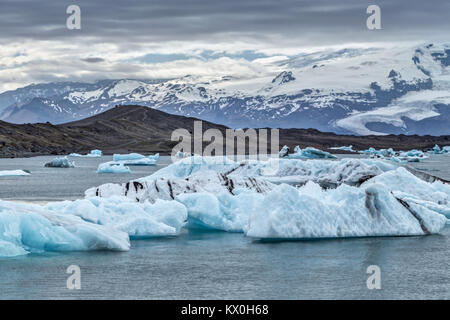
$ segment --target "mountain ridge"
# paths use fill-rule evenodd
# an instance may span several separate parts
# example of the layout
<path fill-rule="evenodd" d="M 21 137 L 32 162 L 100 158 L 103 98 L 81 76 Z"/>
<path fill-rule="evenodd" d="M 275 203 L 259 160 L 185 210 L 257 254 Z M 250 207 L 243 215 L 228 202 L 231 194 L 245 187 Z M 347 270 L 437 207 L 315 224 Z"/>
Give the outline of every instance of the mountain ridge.
<path fill-rule="evenodd" d="M 200 120 L 195 118 L 168 114 L 161 111 L 141 106 L 118 106 L 101 114 L 85 119 L 65 124 L 55 125 L 49 123 L 27 124 L 12 124 L 0 120 L 0 157 L 24 157 L 40 155 L 66 155 L 73 152 L 86 153 L 93 149 L 101 149 L 106 154 L 136 152 L 147 154 L 154 153 L 169 154 L 177 142 L 170 140 L 173 130 L 183 128 L 192 133 L 194 122 Z M 404 135 L 368 136 L 339 135 L 328 132 L 321 132 L 315 129 L 280 129 L 280 146 L 287 145 L 292 148 L 297 145 L 303 148 L 309 146 L 324 149 L 352 144 L 356 149 L 379 148 L 410 149 L 414 148 L 423 149 L 432 148 L 435 144 L 444 145 L 450 145 L 450 136 L 408 136 Z M 220 130 L 225 138 L 227 126 L 202 121 L 203 130 L 214 129 Z"/>

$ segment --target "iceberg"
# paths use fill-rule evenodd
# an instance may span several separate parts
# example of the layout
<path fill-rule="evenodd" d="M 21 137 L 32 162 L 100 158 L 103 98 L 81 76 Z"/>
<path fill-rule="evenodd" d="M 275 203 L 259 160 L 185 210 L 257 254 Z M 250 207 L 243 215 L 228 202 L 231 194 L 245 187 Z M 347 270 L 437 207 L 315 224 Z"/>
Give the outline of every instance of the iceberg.
<path fill-rule="evenodd" d="M 187 212 L 185 207 L 181 204 L 175 201 L 171 201 L 157 200 L 152 204 L 148 202 L 138 203 L 126 197 L 114 197 L 108 198 L 95 197 L 81 200 L 48 203 L 45 207 L 48 211 L 62 214 L 78 216 L 85 221 L 119 230 L 128 234 L 131 239 L 170 236 L 175 236 L 179 234 L 187 219 Z"/>
<path fill-rule="evenodd" d="M 328 149 L 335 150 L 341 150 L 351 152 L 355 152 L 357 151 L 353 150 L 353 146 L 351 145 L 349 146 L 333 147 L 332 147 Z"/>
<path fill-rule="evenodd" d="M 336 159 L 337 157 L 329 153 L 315 148 L 309 147 L 306 148 L 302 150 L 298 145 L 294 149 L 294 153 L 288 155 L 288 158 L 293 159 Z"/>
<path fill-rule="evenodd" d="M 68 156 L 77 157 L 101 157 L 102 155 L 102 151 L 100 150 L 91 150 L 90 153 L 86 154 L 87 155 L 83 155 L 76 153 L 72 153 Z"/>
<path fill-rule="evenodd" d="M 135 153 L 131 153 L 129 154 L 114 154 L 113 157 L 113 161 L 116 162 L 122 162 L 126 165 L 155 165 L 159 158 L 159 153 L 147 157 L 141 154 Z"/>
<path fill-rule="evenodd" d="M 288 157 L 288 156 L 290 149 L 288 146 L 284 145 L 280 151 L 279 154 L 279 158 L 283 158 Z"/>
<path fill-rule="evenodd" d="M 130 246 L 128 234 L 108 227 L 86 222 L 78 216 L 62 214 L 58 212 L 52 212 L 39 205 L 15 203 L 0 200 L 0 256 L 14 256 L 26 254 L 33 252 L 54 251 L 72 251 L 105 250 L 124 251 L 129 250 Z"/>
<path fill-rule="evenodd" d="M 444 228 L 447 220 L 444 216 L 423 206 L 408 204 L 395 198 L 385 185 L 376 184 L 363 188 L 342 185 L 335 189 L 325 190 L 312 181 L 299 189 L 286 185 L 279 185 L 263 199 L 252 212 L 248 224 L 244 227 L 244 231 L 247 236 L 255 238 L 278 239 L 336 238 L 347 237 L 424 235 L 438 232 Z"/>
<path fill-rule="evenodd" d="M 128 154 L 114 154 L 113 157 L 113 161 L 130 160 L 137 160 L 145 158 L 145 156 L 141 154 L 135 153 L 132 153 Z"/>
<path fill-rule="evenodd" d="M 433 148 L 431 152 L 435 154 L 446 154 L 450 153 L 450 146 L 445 146 L 441 149 L 439 145 L 438 147 L 437 143 Z"/>
<path fill-rule="evenodd" d="M 447 220 L 444 215 L 449 213 L 449 186 L 443 181 L 411 168 L 404 168 L 382 160 L 370 159 L 353 159 L 313 161 L 309 160 L 271 159 L 267 161 L 257 161 L 251 160 L 236 162 L 224 157 L 205 157 L 196 156 L 180 160 L 147 177 L 120 184 L 107 184 L 86 190 L 86 199 L 94 197 L 104 198 L 125 197 L 136 203 L 155 203 L 161 200 L 178 203 L 187 209 L 187 227 L 221 230 L 232 232 L 243 232 L 252 237 L 263 238 L 299 238 L 398 235 L 420 235 L 439 232 Z M 418 190 L 411 190 L 410 185 L 416 185 Z"/>
<path fill-rule="evenodd" d="M 97 173 L 105 173 L 122 174 L 131 173 L 131 172 L 130 168 L 124 165 L 123 163 L 119 162 L 118 163 L 114 162 L 105 162 L 107 163 L 102 163 L 98 165 Z"/>
<path fill-rule="evenodd" d="M 175 155 L 176 158 L 181 158 L 179 159 L 183 158 L 190 157 L 193 155 L 191 153 L 178 151 Z"/>
<path fill-rule="evenodd" d="M 383 149 L 377 150 L 375 148 L 371 147 L 369 149 L 362 151 L 359 153 L 367 154 L 372 156 L 384 158 L 388 158 L 390 157 L 395 156 L 395 151 L 391 148 L 387 149 Z"/>
<path fill-rule="evenodd" d="M 73 168 L 75 167 L 75 163 L 68 160 L 67 156 L 63 157 L 56 158 L 51 161 L 44 164 L 45 167 L 62 168 Z"/>
<path fill-rule="evenodd" d="M 1 170 L 0 173 L 0 177 L 5 176 L 29 176 L 31 173 L 27 170 Z"/>

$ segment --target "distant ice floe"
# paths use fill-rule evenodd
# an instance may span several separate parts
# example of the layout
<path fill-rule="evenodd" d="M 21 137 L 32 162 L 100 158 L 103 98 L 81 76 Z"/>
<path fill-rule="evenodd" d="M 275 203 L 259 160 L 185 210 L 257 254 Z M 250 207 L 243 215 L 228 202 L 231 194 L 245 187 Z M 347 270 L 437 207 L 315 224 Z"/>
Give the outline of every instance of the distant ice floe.
<path fill-rule="evenodd" d="M 75 157 L 101 157 L 102 155 L 102 151 L 100 150 L 91 150 L 89 154 L 83 155 L 76 153 L 72 153 L 68 156 Z"/>
<path fill-rule="evenodd" d="M 0 177 L 14 176 L 29 176 L 31 173 L 29 171 L 25 170 L 1 170 L 0 173 Z"/>
<path fill-rule="evenodd" d="M 333 147 L 332 147 L 328 149 L 335 150 L 339 150 L 351 152 L 355 152 L 357 151 L 353 150 L 353 146 L 351 145 L 349 146 Z"/>
<path fill-rule="evenodd" d="M 129 154 L 114 154 L 113 157 L 113 161 L 117 162 L 122 161 L 134 161 L 138 160 L 147 159 L 155 161 L 158 161 L 159 157 L 159 153 L 155 154 L 156 155 L 151 155 L 147 157 L 141 154 L 135 153 L 131 153 Z"/>
<path fill-rule="evenodd" d="M 431 152 L 435 154 L 450 154 L 450 146 L 444 146 L 441 150 L 440 146 L 436 145 L 435 145 L 432 150 Z"/>
<path fill-rule="evenodd" d="M 424 152 L 415 149 L 404 152 L 405 151 L 394 151 L 393 148 L 376 150 L 376 149 L 372 147 L 368 149 L 360 152 L 360 153 L 368 155 L 371 157 L 373 157 L 390 160 L 400 164 L 404 164 L 410 162 L 422 162 L 429 158 Z"/>
<path fill-rule="evenodd" d="M 424 182 L 420 174 L 415 175 L 404 168 L 382 160 L 370 159 L 345 159 L 338 161 L 307 161 L 292 159 L 272 159 L 268 161 L 253 161 L 235 162 L 225 158 L 196 156 L 180 160 L 148 177 L 131 181 L 125 184 L 106 184 L 86 191 L 86 198 L 95 196 L 106 198 L 118 196 L 127 197 L 138 202 L 155 202 L 160 199 L 182 203 L 188 211 L 188 228 L 202 228 L 244 233 L 248 236 L 262 238 L 298 239 L 367 236 L 421 235 L 439 232 L 444 227 L 450 202 L 450 187 L 439 179 L 427 178 Z M 420 187 L 409 189 L 412 184 Z"/>
<path fill-rule="evenodd" d="M 298 159 L 336 159 L 337 157 L 327 152 L 315 148 L 309 147 L 304 148 L 306 149 L 302 149 L 298 146 L 297 145 L 294 149 L 294 153 L 289 154 L 289 150 L 290 150 L 288 146 L 283 146 L 279 153 L 279 157 L 281 158 Z"/>
<path fill-rule="evenodd" d="M 109 250 L 124 251 L 129 250 L 130 246 L 129 238 L 127 233 L 111 228 L 87 222 L 76 216 L 51 211 L 39 205 L 8 202 L 0 200 L 0 256 L 4 257 L 8 257 L 26 254 L 33 252 L 54 251 L 76 251 L 99 250 Z"/>
<path fill-rule="evenodd" d="M 45 167 L 62 168 L 73 168 L 75 167 L 75 163 L 71 161 L 70 162 L 66 155 L 65 157 L 59 157 L 52 160 L 44 164 Z"/>
<path fill-rule="evenodd" d="M 124 165 L 123 163 L 117 162 L 105 162 L 107 163 L 102 163 L 98 165 L 97 173 L 105 173 L 122 174 L 126 174 L 131 173 L 131 171 L 129 167 Z"/>

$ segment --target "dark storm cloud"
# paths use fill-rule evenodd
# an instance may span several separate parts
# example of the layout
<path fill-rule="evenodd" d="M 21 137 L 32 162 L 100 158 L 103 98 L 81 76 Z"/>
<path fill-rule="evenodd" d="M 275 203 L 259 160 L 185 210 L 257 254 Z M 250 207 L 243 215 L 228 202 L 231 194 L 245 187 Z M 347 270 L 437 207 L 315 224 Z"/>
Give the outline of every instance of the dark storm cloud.
<path fill-rule="evenodd" d="M 201 0 L 105 1 L 79 0 L 75 1 L 55 0 L 38 1 L 34 0 L 0 0 L 0 42 L 22 39 L 57 40 L 75 39 L 87 39 L 128 45 L 145 42 L 184 41 L 199 41 L 212 42 L 222 40 L 227 35 L 233 38 L 244 38 L 278 43 L 298 41 L 300 45 L 326 45 L 350 42 L 421 40 L 427 41 L 433 38 L 443 38 L 450 30 L 450 20 L 448 16 L 450 2 L 446 0 L 429 2 L 416 0 L 379 1 L 355 0 L 340 1 L 306 0 Z M 368 31 L 366 27 L 366 7 L 371 4 L 378 4 L 382 11 L 382 30 Z M 66 30 L 66 7 L 74 3 L 81 7 L 82 19 L 82 30 Z"/>
<path fill-rule="evenodd" d="M 90 58 L 87 58 L 81 59 L 82 61 L 90 63 L 98 63 L 106 61 L 102 58 L 94 57 Z"/>

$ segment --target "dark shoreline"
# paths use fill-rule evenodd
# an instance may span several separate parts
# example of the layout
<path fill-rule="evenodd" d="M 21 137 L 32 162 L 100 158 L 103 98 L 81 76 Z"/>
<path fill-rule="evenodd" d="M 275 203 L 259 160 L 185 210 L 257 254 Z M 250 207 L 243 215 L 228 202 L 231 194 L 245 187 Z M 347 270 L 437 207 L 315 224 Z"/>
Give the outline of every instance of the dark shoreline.
<path fill-rule="evenodd" d="M 179 142 L 171 140 L 171 135 L 174 130 L 181 128 L 193 133 L 194 123 L 198 119 L 169 114 L 146 107 L 138 106 L 120 106 L 84 120 L 58 125 L 53 125 L 49 123 L 25 124 L 13 124 L 0 121 L 0 158 L 12 158 L 51 155 L 66 155 L 72 153 L 87 153 L 93 149 L 100 149 L 105 154 L 138 152 L 144 154 L 153 154 L 170 155 L 172 148 Z M 373 147 L 377 149 L 390 148 L 397 150 L 405 150 L 418 149 L 424 151 L 431 149 L 434 145 L 445 146 L 450 145 L 450 135 L 440 136 L 397 135 L 371 136 L 340 135 L 329 132 L 321 132 L 315 129 L 279 129 L 280 143 L 278 150 L 284 145 L 288 145 L 292 149 L 298 144 L 301 148 L 309 146 L 337 154 L 352 154 L 341 150 L 332 150 L 328 148 L 353 145 L 354 150 L 363 150 Z M 225 138 L 227 127 L 202 120 L 203 132 L 209 129 L 218 129 Z M 204 147 L 210 142 L 203 142 Z"/>

